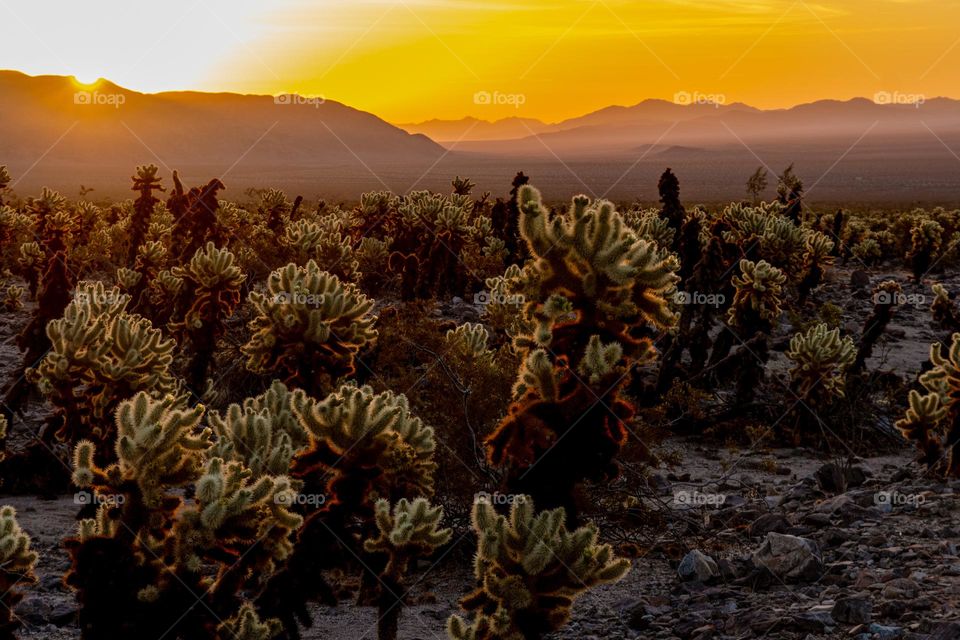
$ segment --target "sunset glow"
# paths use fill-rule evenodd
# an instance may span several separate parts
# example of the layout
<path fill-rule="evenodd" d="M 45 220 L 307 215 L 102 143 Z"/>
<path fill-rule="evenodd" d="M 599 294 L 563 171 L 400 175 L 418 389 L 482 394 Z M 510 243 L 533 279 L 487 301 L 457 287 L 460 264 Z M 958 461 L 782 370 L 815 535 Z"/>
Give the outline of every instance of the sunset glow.
<path fill-rule="evenodd" d="M 651 97 L 671 100 L 682 93 L 710 95 L 763 107 L 780 107 L 825 98 L 873 97 L 879 92 L 960 97 L 955 71 L 960 58 L 960 4 L 925 0 L 861 0 L 809 2 L 805 0 L 642 0 L 498 0 L 494 1 L 372 0 L 280 0 L 268 4 L 246 0 L 174 0 L 145 16 L 136 3 L 108 0 L 94 4 L 45 0 L 27 4 L 1 0 L 0 5 L 0 60 L 3 66 L 35 74 L 73 74 L 85 82 L 101 77 L 140 91 L 187 89 L 273 94 L 291 91 L 324 96 L 399 122 L 473 115 L 487 120 L 517 115 L 554 121 L 613 104 L 632 104 Z M 475 99 L 477 93 L 495 96 L 487 105 Z M 52 23 L 47 18 L 54 10 L 63 17 Z"/>

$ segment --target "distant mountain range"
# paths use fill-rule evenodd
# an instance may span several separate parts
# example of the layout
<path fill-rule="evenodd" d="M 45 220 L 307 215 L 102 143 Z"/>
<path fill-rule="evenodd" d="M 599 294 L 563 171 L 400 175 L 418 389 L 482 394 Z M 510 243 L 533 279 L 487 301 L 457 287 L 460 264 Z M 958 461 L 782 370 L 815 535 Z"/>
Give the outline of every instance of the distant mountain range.
<path fill-rule="evenodd" d="M 536 120 L 512 118 L 490 122 L 469 118 L 453 121 L 433 120 L 413 125 L 398 125 L 408 132 L 423 134 L 454 150 L 525 156 L 577 154 L 592 156 L 631 155 L 651 149 L 713 149 L 733 146 L 770 145 L 831 146 L 846 140 L 850 144 L 868 135 L 871 141 L 900 139 L 915 140 L 933 147 L 941 144 L 933 133 L 953 135 L 960 131 L 960 101 L 944 98 L 931 99 L 919 105 L 881 104 L 862 98 L 846 101 L 825 100 L 784 109 L 762 110 L 740 103 L 683 105 L 652 98 L 630 107 L 612 106 L 575 118 L 549 124 Z"/>
<path fill-rule="evenodd" d="M 860 98 L 842 102 L 826 100 L 785 109 L 761 110 L 740 103 L 683 105 L 649 99 L 631 107 L 613 106 L 554 124 L 518 117 L 492 122 L 471 118 L 395 126 L 373 115 L 336 102 L 299 97 L 179 92 L 147 94 L 131 91 L 104 80 L 89 88 L 62 76 L 28 76 L 18 72 L 0 70 L 0 164 L 9 165 L 17 193 L 29 193 L 47 184 L 71 195 L 82 184 L 97 189 L 92 196 L 129 197 L 128 181 L 135 164 L 156 163 L 165 175 L 178 168 L 190 185 L 220 176 L 228 186 L 225 198 L 239 197 L 245 187 L 277 186 L 310 197 L 355 200 L 361 192 L 380 188 L 402 193 L 412 188 L 448 189 L 453 175 L 470 175 L 482 190 L 505 196 L 514 173 L 522 169 L 555 200 L 580 192 L 624 200 L 656 200 L 656 177 L 668 165 L 680 176 L 684 197 L 703 202 L 743 198 L 745 178 L 760 164 L 778 172 L 792 162 L 809 187 L 811 200 L 960 204 L 960 100 L 933 98 L 919 105 L 879 104 Z"/>

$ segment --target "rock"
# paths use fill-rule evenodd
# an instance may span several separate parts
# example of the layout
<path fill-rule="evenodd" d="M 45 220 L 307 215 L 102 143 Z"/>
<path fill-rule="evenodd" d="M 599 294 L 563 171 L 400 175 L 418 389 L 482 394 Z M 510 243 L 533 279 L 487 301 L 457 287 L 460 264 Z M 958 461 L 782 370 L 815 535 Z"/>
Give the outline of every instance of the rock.
<path fill-rule="evenodd" d="M 834 462 L 823 464 L 813 475 L 820 489 L 827 493 L 839 494 L 852 488 L 861 486 L 867 479 L 866 472 L 859 466 L 843 466 Z"/>
<path fill-rule="evenodd" d="M 890 600 L 910 600 L 917 597 L 920 591 L 920 587 L 915 581 L 908 578 L 896 578 L 885 584 L 882 591 L 883 598 Z"/>
<path fill-rule="evenodd" d="M 822 633 L 828 628 L 834 626 L 834 621 L 829 612 L 825 611 L 810 611 L 798 615 L 793 618 L 793 625 L 800 630 L 817 633 Z"/>
<path fill-rule="evenodd" d="M 832 616 L 836 621 L 849 624 L 867 624 L 871 622 L 872 614 L 872 603 L 865 598 L 853 597 L 845 597 L 838 599 L 832 610 Z"/>
<path fill-rule="evenodd" d="M 903 637 L 904 631 L 902 627 L 889 626 L 873 623 L 868 627 L 868 631 L 878 640 L 894 640 Z"/>
<path fill-rule="evenodd" d="M 860 269 L 852 271 L 850 279 L 850 286 L 856 289 L 864 289 L 869 287 L 871 282 L 869 274 L 865 271 Z"/>
<path fill-rule="evenodd" d="M 771 532 L 782 533 L 789 529 L 790 524 L 782 514 L 767 513 L 756 519 L 750 526 L 749 532 L 751 537 L 761 537 Z"/>
<path fill-rule="evenodd" d="M 708 555 L 700 551 L 695 549 L 686 554 L 678 567 L 677 571 L 680 578 L 685 581 L 692 581 L 705 582 L 715 577 L 719 576 L 719 569 L 715 560 Z"/>
<path fill-rule="evenodd" d="M 765 568 L 781 580 L 804 581 L 810 581 L 819 579 L 823 572 L 824 567 L 820 551 L 817 543 L 806 538 L 770 532 L 765 541 L 752 555 L 751 560 L 756 568 Z"/>
<path fill-rule="evenodd" d="M 931 631 L 930 640 L 955 640 L 960 637 L 960 622 L 956 621 L 952 621 L 950 622 L 940 622 L 935 625 Z"/>

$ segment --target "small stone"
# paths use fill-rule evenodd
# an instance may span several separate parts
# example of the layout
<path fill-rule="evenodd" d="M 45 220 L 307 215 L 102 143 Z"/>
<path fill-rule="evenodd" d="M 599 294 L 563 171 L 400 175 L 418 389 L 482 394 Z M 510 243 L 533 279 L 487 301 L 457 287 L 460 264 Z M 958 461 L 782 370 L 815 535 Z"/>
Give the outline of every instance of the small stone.
<path fill-rule="evenodd" d="M 904 631 L 902 627 L 888 626 L 874 623 L 869 626 L 868 631 L 878 640 L 894 640 L 903 637 Z"/>
<path fill-rule="evenodd" d="M 838 599 L 832 610 L 832 617 L 839 622 L 851 624 L 867 624 L 871 622 L 872 612 L 872 603 L 868 600 L 864 598 L 852 597 L 847 597 Z"/>
<path fill-rule="evenodd" d="M 692 581 L 705 582 L 715 577 L 719 576 L 719 569 L 715 560 L 708 555 L 700 551 L 695 549 L 686 554 L 678 567 L 677 571 L 680 578 L 685 581 Z"/>
<path fill-rule="evenodd" d="M 851 287 L 858 289 L 863 289 L 870 286 L 870 276 L 866 271 L 857 269 L 851 273 L 850 282 Z"/>
<path fill-rule="evenodd" d="M 771 532 L 782 533 L 789 529 L 790 524 L 782 514 L 767 513 L 756 519 L 750 526 L 749 532 L 752 537 L 761 537 Z"/>
<path fill-rule="evenodd" d="M 915 581 L 908 578 L 897 578 L 885 584 L 882 591 L 883 597 L 890 600 L 909 600 L 917 597 L 920 591 L 920 587 Z"/>

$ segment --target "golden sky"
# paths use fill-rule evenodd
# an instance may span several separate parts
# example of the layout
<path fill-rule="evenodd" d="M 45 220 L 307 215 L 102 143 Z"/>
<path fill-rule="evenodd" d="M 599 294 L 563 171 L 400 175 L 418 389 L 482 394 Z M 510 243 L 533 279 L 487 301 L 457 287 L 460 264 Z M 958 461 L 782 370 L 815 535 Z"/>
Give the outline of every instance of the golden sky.
<path fill-rule="evenodd" d="M 519 116 L 555 121 L 614 104 L 634 104 L 646 98 L 674 99 L 677 94 L 743 102 L 760 107 L 782 107 L 823 98 L 874 97 L 876 93 L 960 97 L 960 2 L 953 0 L 377 0 L 174 0 L 148 4 L 126 0 L 0 0 L 0 66 L 30 73 L 73 74 L 85 82 L 102 76 L 129 88 L 144 91 L 187 89 L 270 94 L 296 92 L 334 99 L 397 123 L 472 115 L 486 119 Z"/>

